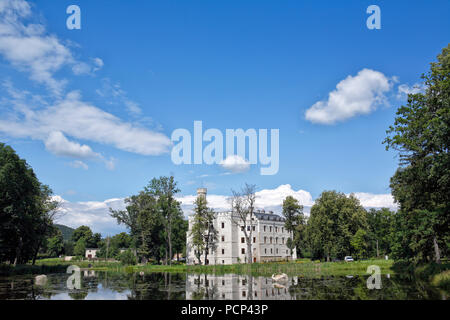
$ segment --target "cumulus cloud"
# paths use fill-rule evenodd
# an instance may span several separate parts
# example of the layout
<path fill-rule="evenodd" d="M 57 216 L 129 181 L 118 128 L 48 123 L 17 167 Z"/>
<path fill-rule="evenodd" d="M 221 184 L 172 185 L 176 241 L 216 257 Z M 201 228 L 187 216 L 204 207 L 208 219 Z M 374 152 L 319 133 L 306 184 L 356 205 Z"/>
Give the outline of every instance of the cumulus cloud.
<path fill-rule="evenodd" d="M 250 163 L 241 157 L 237 155 L 229 155 L 228 157 L 220 162 L 220 165 L 225 169 L 234 173 L 241 173 L 247 171 L 250 167 Z"/>
<path fill-rule="evenodd" d="M 126 228 L 122 225 L 118 225 L 115 219 L 110 216 L 109 211 L 110 207 L 116 210 L 121 210 L 125 209 L 124 199 L 119 198 L 109 199 L 102 201 L 71 202 L 64 199 L 60 196 L 55 196 L 53 199 L 61 203 L 60 212 L 60 216 L 56 222 L 73 228 L 76 228 L 82 225 L 87 225 L 95 232 L 100 232 L 103 236 L 110 235 L 126 231 Z"/>
<path fill-rule="evenodd" d="M 109 208 L 116 210 L 124 210 L 126 206 L 123 198 L 116 198 L 98 201 L 71 202 L 64 199 L 60 196 L 56 196 L 53 198 L 61 203 L 61 211 L 62 215 L 56 222 L 75 228 L 81 225 L 88 225 L 95 232 L 100 232 L 104 235 L 109 234 L 113 234 L 125 231 L 125 227 L 117 225 L 116 220 L 109 215 Z M 288 196 L 292 196 L 298 200 L 300 204 L 304 206 L 304 212 L 308 215 L 311 207 L 314 203 L 310 192 L 301 189 L 295 190 L 288 184 L 284 184 L 272 189 L 264 189 L 256 192 L 256 206 L 260 209 L 270 210 L 277 214 L 281 214 L 283 200 Z M 353 193 L 365 208 L 379 208 L 384 207 L 396 210 L 397 208 L 390 194 L 376 194 L 357 192 Z M 225 195 L 211 194 L 207 195 L 208 206 L 217 211 L 227 211 L 230 207 L 229 196 Z M 192 214 L 196 195 L 186 195 L 175 198 L 180 202 L 185 216 Z"/>
<path fill-rule="evenodd" d="M 288 184 L 284 185 L 281 185 L 273 189 L 264 189 L 256 192 L 256 207 L 260 209 L 271 210 L 277 213 L 280 213 L 283 200 L 288 196 L 292 196 L 298 200 L 304 207 L 312 206 L 313 202 L 311 194 L 307 191 L 300 189 L 296 191 Z M 220 210 L 225 211 L 230 209 L 229 196 L 224 195 L 208 194 L 207 196 L 208 206 L 216 210 Z M 194 203 L 197 196 L 195 195 L 187 195 L 176 199 L 181 202 L 183 210 L 184 210 L 185 214 L 189 214 L 193 212 Z"/>
<path fill-rule="evenodd" d="M 369 69 L 363 69 L 355 76 L 350 75 L 345 79 L 341 81 L 337 84 L 336 89 L 329 93 L 327 101 L 318 101 L 307 110 L 305 114 L 306 119 L 314 123 L 325 124 L 332 124 L 337 122 L 346 120 L 355 116 L 363 114 L 367 114 L 375 110 L 377 106 L 385 100 L 384 93 L 388 92 L 392 86 L 392 82 L 383 73 Z"/>
<path fill-rule="evenodd" d="M 360 192 L 355 192 L 357 193 L 353 193 L 355 197 L 359 199 L 362 206 L 368 208 L 388 208 L 396 210 L 397 206 L 394 202 L 394 197 L 390 194 L 376 194 Z"/>

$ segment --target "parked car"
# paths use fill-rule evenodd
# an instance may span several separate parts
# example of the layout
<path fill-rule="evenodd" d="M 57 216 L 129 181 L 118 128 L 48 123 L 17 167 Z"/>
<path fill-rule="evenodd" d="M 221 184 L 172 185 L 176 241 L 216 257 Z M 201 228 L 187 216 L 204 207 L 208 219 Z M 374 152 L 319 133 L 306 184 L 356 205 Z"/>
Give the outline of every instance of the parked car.
<path fill-rule="evenodd" d="M 355 260 L 351 257 L 353 256 L 345 256 L 344 261 L 347 262 L 352 262 Z"/>

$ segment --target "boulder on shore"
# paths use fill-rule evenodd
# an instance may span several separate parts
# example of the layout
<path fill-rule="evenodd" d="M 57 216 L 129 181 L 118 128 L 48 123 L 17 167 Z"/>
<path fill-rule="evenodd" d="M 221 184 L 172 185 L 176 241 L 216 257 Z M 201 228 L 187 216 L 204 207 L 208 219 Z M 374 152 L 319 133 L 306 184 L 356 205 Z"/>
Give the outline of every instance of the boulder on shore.
<path fill-rule="evenodd" d="M 46 275 L 39 275 L 35 277 L 35 285 L 42 286 L 43 286 L 47 283 L 47 279 L 48 280 Z"/>

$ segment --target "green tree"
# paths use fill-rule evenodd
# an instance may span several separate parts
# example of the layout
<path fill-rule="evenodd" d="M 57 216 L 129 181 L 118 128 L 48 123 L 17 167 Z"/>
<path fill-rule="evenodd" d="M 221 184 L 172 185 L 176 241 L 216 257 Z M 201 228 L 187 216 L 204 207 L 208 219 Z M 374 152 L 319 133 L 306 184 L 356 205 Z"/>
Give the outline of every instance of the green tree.
<path fill-rule="evenodd" d="M 304 225 L 305 221 L 303 213 L 303 206 L 299 204 L 298 200 L 291 196 L 287 196 L 283 202 L 282 209 L 282 213 L 285 218 L 285 226 L 286 230 L 290 232 L 292 239 L 288 241 L 287 245 L 290 250 L 291 255 L 294 248 L 297 243 L 297 249 L 299 249 L 301 245 L 303 235 L 301 231 L 303 231 L 302 226 Z"/>
<path fill-rule="evenodd" d="M 134 265 L 137 263 L 136 258 L 133 252 L 129 249 L 119 254 L 119 260 L 122 264 L 127 265 Z"/>
<path fill-rule="evenodd" d="M 84 257 L 85 256 L 86 248 L 86 242 L 85 238 L 79 238 L 77 242 L 75 244 L 74 249 L 74 253 L 76 256 L 80 256 Z"/>
<path fill-rule="evenodd" d="M 360 204 L 359 200 L 351 194 L 348 198 L 345 194 L 334 191 L 324 191 L 315 202 L 311 209 L 310 215 L 307 226 L 308 241 L 314 258 L 326 258 L 327 262 L 333 257 L 342 258 L 352 252 L 353 248 L 350 242 L 352 238 L 359 228 L 367 231 L 367 220 L 366 211 Z"/>
<path fill-rule="evenodd" d="M 201 255 L 204 254 L 204 258 L 205 264 L 208 264 L 208 254 L 216 250 L 217 242 L 217 238 L 218 232 L 214 225 L 215 214 L 213 210 L 207 207 L 207 199 L 201 195 L 196 198 L 194 210 L 194 216 L 193 225 L 191 229 L 191 236 L 193 240 L 193 245 L 195 249 L 195 253 L 200 265 L 201 263 Z"/>
<path fill-rule="evenodd" d="M 171 264 L 173 253 L 172 243 L 173 237 L 173 231 L 174 223 L 182 214 L 180 203 L 175 199 L 175 195 L 180 192 L 176 182 L 173 176 L 167 177 L 162 176 L 158 179 L 154 178 L 150 182 L 144 189 L 144 191 L 156 199 L 157 209 L 162 218 L 161 220 L 164 227 L 164 236 L 166 240 L 165 257 L 166 255 L 165 263 Z"/>
<path fill-rule="evenodd" d="M 142 261 L 146 261 L 151 257 L 159 261 L 165 256 L 164 262 L 171 263 L 173 249 L 177 250 L 185 246 L 180 243 L 185 241 L 185 233 L 186 225 L 179 202 L 175 200 L 174 195 L 179 192 L 173 177 L 161 177 L 158 179 L 153 179 L 138 195 L 134 195 L 126 199 L 126 210 L 114 210 L 110 207 L 110 215 L 117 220 L 118 224 L 123 224 L 128 228 L 132 241 L 132 247 L 137 248 L 137 253 Z"/>
<path fill-rule="evenodd" d="M 52 232 L 53 220 L 53 212 L 56 208 L 55 203 L 52 198 L 52 192 L 50 188 L 40 183 L 32 169 L 26 162 L 18 156 L 12 148 L 0 142 L 0 261 L 9 261 L 13 263 L 25 263 L 30 259 L 34 259 L 45 240 Z"/>
<path fill-rule="evenodd" d="M 59 231 L 54 236 L 47 239 L 47 252 L 50 256 L 54 257 L 58 257 L 63 251 L 64 247 L 64 243 L 63 238 L 61 231 L 57 230 Z"/>
<path fill-rule="evenodd" d="M 437 56 L 437 62 L 431 63 L 430 71 L 422 76 L 425 88 L 425 93 L 409 94 L 407 104 L 398 108 L 394 124 L 387 131 L 387 136 L 384 141 L 387 150 L 392 149 L 398 152 L 400 160 L 399 167 L 391 180 L 392 193 L 401 213 L 398 218 L 404 220 L 399 225 L 396 235 L 408 243 L 409 250 L 395 250 L 399 257 L 412 260 L 417 262 L 426 261 L 431 257 L 439 263 L 443 247 L 445 254 L 448 249 L 450 218 L 450 176 L 450 161 L 449 154 L 450 132 L 450 44 Z M 408 231 L 407 226 L 413 228 Z"/>
<path fill-rule="evenodd" d="M 390 254 L 392 242 L 392 226 L 394 222 L 394 217 L 395 213 L 387 208 L 376 209 L 372 208 L 367 213 L 368 229 L 367 240 L 369 241 L 368 246 L 368 255 L 379 257 L 381 255 L 385 255 Z"/>
<path fill-rule="evenodd" d="M 362 229 L 358 229 L 358 230 L 354 235 L 351 240 L 351 245 L 355 251 L 356 255 L 357 258 L 360 259 L 366 257 L 367 249 L 368 245 L 367 244 L 367 233 L 366 231 Z"/>

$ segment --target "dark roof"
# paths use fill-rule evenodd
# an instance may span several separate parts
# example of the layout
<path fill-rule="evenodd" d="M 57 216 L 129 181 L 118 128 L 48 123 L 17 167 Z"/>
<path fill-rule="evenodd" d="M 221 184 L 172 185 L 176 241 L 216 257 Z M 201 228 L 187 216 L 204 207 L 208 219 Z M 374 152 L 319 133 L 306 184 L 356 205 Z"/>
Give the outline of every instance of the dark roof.
<path fill-rule="evenodd" d="M 285 218 L 282 217 L 273 213 L 272 211 L 269 211 L 269 213 L 265 213 L 265 212 L 266 211 L 262 210 L 254 213 L 254 214 L 257 218 L 261 220 L 276 221 L 285 221 Z"/>

